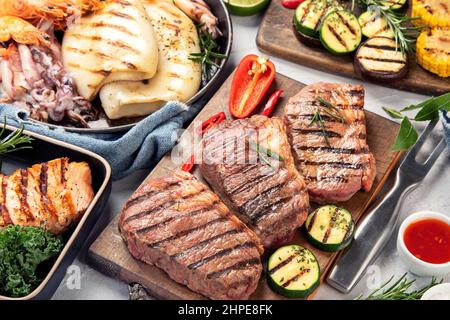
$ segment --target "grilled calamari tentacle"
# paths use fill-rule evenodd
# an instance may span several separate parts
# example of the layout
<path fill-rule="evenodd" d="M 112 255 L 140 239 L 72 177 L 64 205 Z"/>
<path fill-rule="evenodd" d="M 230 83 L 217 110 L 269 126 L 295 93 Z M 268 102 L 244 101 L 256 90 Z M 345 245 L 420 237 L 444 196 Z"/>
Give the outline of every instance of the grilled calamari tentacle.
<path fill-rule="evenodd" d="M 28 44 L 48 46 L 50 45 L 50 37 L 46 33 L 41 31 L 34 26 L 30 23 L 20 18 L 12 16 L 0 16 L 0 42 L 6 42 L 12 39 L 18 43 L 24 44 Z"/>
<path fill-rule="evenodd" d="M 42 19 L 53 20 L 57 29 L 61 29 L 65 27 L 69 16 L 76 15 L 82 15 L 86 13 L 98 10 L 102 8 L 107 0 L 2 0 L 2 4 L 0 7 L 0 16 L 14 16 L 35 22 L 39 21 Z"/>
<path fill-rule="evenodd" d="M 207 31 L 211 33 L 214 39 L 219 38 L 222 34 L 218 26 L 218 19 L 211 11 L 208 5 L 202 0 L 173 0 L 174 4 L 180 9 L 187 15 L 196 22 L 202 25 L 202 29 Z"/>

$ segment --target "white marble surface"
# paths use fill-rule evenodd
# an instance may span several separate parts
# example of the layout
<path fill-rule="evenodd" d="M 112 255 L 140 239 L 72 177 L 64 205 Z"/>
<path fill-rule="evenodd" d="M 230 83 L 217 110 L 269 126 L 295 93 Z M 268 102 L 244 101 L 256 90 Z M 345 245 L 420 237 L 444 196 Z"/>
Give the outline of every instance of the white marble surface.
<path fill-rule="evenodd" d="M 401 212 L 401 220 L 409 214 L 415 211 L 427 209 L 450 214 L 450 199 L 449 195 L 450 185 L 450 159 L 449 154 L 447 150 L 440 158 L 432 171 L 419 188 L 409 195 Z M 126 284 L 103 275 L 91 268 L 83 262 L 85 249 L 74 263 L 81 270 L 81 280 L 76 288 L 72 288 L 69 275 L 64 279 L 53 298 L 58 299 L 128 299 L 128 288 Z M 370 291 L 375 280 L 383 281 L 393 275 L 399 276 L 407 271 L 398 258 L 395 247 L 395 235 L 390 241 L 383 253 L 375 262 L 371 275 L 366 275 L 349 295 L 343 295 L 326 284 L 320 287 L 315 299 L 352 299 L 360 294 Z M 255 41 L 258 26 L 262 17 L 258 16 L 244 18 L 233 16 L 234 34 L 233 48 L 227 69 L 230 72 L 245 54 L 259 52 L 256 46 Z M 365 83 L 366 93 L 366 109 L 384 115 L 381 106 L 399 107 L 419 102 L 427 97 L 420 95 Z M 97 232 L 103 228 L 119 211 L 124 202 L 149 172 L 138 172 L 132 176 L 114 183 L 111 196 L 101 220 L 96 227 Z M 345 78 L 318 71 L 273 57 L 278 72 L 307 84 L 320 81 L 359 83 L 359 81 Z M 418 278 L 418 284 L 425 284 L 430 280 L 426 278 Z M 450 282 L 450 274 L 445 280 Z"/>

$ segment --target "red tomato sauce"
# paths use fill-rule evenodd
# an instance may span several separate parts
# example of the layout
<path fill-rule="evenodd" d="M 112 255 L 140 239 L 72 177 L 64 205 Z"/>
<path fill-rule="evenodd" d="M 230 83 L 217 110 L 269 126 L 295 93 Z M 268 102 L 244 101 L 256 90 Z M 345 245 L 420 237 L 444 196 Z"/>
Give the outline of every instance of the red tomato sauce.
<path fill-rule="evenodd" d="M 417 258 L 428 263 L 439 264 L 450 262 L 450 225 L 443 221 L 432 218 L 417 221 L 410 224 L 406 229 L 404 233 L 404 242 L 409 251 Z"/>

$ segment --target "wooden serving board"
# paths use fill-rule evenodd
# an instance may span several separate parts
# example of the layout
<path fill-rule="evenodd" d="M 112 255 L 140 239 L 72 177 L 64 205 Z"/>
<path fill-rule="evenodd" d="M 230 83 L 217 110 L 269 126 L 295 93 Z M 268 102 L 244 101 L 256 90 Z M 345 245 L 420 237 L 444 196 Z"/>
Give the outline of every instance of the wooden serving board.
<path fill-rule="evenodd" d="M 293 18 L 295 10 L 284 8 L 281 4 L 281 0 L 273 0 L 267 10 L 259 29 L 256 42 L 261 51 L 276 56 L 313 68 L 320 70 L 354 78 L 358 78 L 354 71 L 353 60 L 353 55 L 343 56 L 337 56 L 330 53 L 325 49 L 312 47 L 305 45 L 298 40 L 293 25 Z M 439 95 L 450 91 L 450 78 L 442 78 L 421 68 L 416 62 L 415 55 L 410 53 L 409 62 L 409 74 L 404 78 L 393 82 L 384 81 L 382 85 L 422 94 Z"/>
<path fill-rule="evenodd" d="M 191 291 L 186 287 L 171 280 L 164 272 L 159 269 L 136 260 L 130 255 L 118 231 L 117 216 L 92 245 L 89 250 L 89 257 L 90 263 L 101 271 L 112 277 L 120 279 L 128 283 L 139 283 L 145 286 L 154 297 L 166 299 L 205 299 L 201 295 Z M 391 151 L 391 146 L 395 139 L 398 128 L 398 124 L 371 112 L 366 112 L 367 120 L 367 130 L 368 144 L 376 159 L 377 165 L 377 174 L 373 188 L 370 193 L 359 192 L 349 201 L 341 205 L 352 211 L 355 222 L 359 220 L 369 205 L 380 191 L 388 176 L 400 158 L 400 154 Z M 204 121 L 214 114 L 220 111 L 226 111 L 228 119 L 230 118 L 227 107 L 232 74 L 224 84 L 199 114 L 195 120 L 188 128 L 186 134 L 191 134 L 200 121 Z M 281 117 L 285 105 L 289 97 L 296 93 L 306 85 L 278 74 L 272 89 L 281 88 L 285 91 L 275 114 Z M 319 261 L 323 279 L 335 260 L 337 254 L 323 252 L 310 246 L 304 237 L 303 231 L 299 231 L 292 243 L 300 244 L 312 250 Z M 160 162 L 149 175 L 147 179 L 168 175 L 175 169 L 181 167 L 173 163 L 169 153 Z M 259 286 L 251 298 L 256 299 L 282 299 L 283 297 L 273 292 L 267 285 L 265 275 L 262 275 Z M 268 252 L 262 260 L 267 261 Z M 200 178 L 198 170 L 194 174 Z"/>

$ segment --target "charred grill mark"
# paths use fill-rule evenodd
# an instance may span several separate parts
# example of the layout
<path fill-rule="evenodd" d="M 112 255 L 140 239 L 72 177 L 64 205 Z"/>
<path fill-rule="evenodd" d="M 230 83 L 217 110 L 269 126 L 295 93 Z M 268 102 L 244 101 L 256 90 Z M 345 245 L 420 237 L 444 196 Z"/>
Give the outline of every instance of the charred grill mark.
<path fill-rule="evenodd" d="M 368 163 L 364 163 L 356 164 L 340 162 L 320 162 L 303 160 L 299 160 L 299 162 L 305 165 L 309 165 L 322 166 L 324 165 L 336 168 L 342 168 L 353 169 L 357 170 L 366 168 L 368 165 Z"/>
<path fill-rule="evenodd" d="M 281 198 L 280 197 L 277 201 L 271 202 L 263 206 L 256 209 L 251 215 L 251 224 L 255 225 L 258 223 L 271 213 L 275 211 L 280 205 L 289 201 L 292 197 L 293 196 L 289 195 L 288 196 Z"/>
<path fill-rule="evenodd" d="M 322 21 L 322 20 L 327 12 L 328 11 L 325 7 L 325 9 L 321 11 L 321 14 L 318 20 L 317 21 L 316 25 L 314 26 L 314 30 L 317 30 L 319 27 Z"/>
<path fill-rule="evenodd" d="M 342 45 L 348 50 L 346 42 L 344 40 L 339 34 L 331 25 L 327 24 L 327 27 L 329 30 L 333 35 L 341 44 Z"/>
<path fill-rule="evenodd" d="M 284 260 L 280 262 L 274 267 L 270 270 L 268 270 L 268 273 L 272 275 L 273 274 L 280 269 L 291 262 L 292 260 L 298 256 L 299 256 L 299 252 L 295 252 L 295 253 L 291 255 Z"/>
<path fill-rule="evenodd" d="M 307 231 L 311 231 L 313 226 L 315 222 L 315 220 L 317 216 L 317 210 L 315 211 L 314 212 L 312 216 L 309 224 L 307 228 Z"/>
<path fill-rule="evenodd" d="M 377 31 L 376 31 L 374 35 L 376 36 L 383 32 L 384 32 L 390 29 L 390 27 L 391 26 L 387 25 L 385 26 Z"/>
<path fill-rule="evenodd" d="M 73 68 L 80 69 L 84 70 L 88 72 L 101 75 L 106 77 L 107 76 L 111 73 L 111 71 L 103 70 L 96 70 L 92 69 L 84 68 L 80 65 L 72 62 L 69 62 L 68 65 Z"/>
<path fill-rule="evenodd" d="M 260 264 L 260 259 L 258 258 L 253 258 L 251 259 L 247 259 L 239 262 L 229 267 L 213 272 L 207 274 L 207 279 L 214 279 L 219 277 L 222 275 L 234 270 L 241 270 L 246 268 L 252 266 Z"/>
<path fill-rule="evenodd" d="M 132 20 L 133 20 L 135 19 L 131 16 L 127 14 L 120 12 L 112 10 L 105 13 L 122 18 Z"/>
<path fill-rule="evenodd" d="M 302 268 L 299 273 L 282 284 L 282 286 L 286 288 L 287 287 L 293 282 L 297 281 L 300 277 L 309 272 L 311 270 L 308 268 Z"/>
<path fill-rule="evenodd" d="M 334 176 L 332 176 L 326 177 L 328 176 L 318 178 L 317 176 L 304 176 L 305 180 L 311 181 L 315 180 L 316 181 L 332 181 L 346 183 L 349 181 L 349 178 L 356 177 L 361 177 L 361 175 L 346 175 L 344 176 L 338 175 Z"/>
<path fill-rule="evenodd" d="M 90 52 L 87 50 L 80 49 L 72 47 L 66 47 L 65 50 L 81 54 L 93 54 L 100 58 L 114 60 L 120 62 L 126 66 L 130 69 L 136 70 L 137 68 L 135 65 L 129 62 L 125 61 L 123 61 L 115 57 L 102 52 Z M 80 66 L 76 64 L 71 63 L 67 64 L 70 66 L 79 68 Z"/>
<path fill-rule="evenodd" d="M 213 209 L 214 207 L 218 202 L 217 200 L 210 205 L 204 208 L 199 209 L 194 211 L 189 211 L 169 218 L 156 224 L 139 229 L 135 230 L 135 232 L 142 234 L 144 234 L 152 230 L 166 225 L 175 220 L 177 220 L 188 217 L 193 217 L 200 214 L 205 213 Z"/>
<path fill-rule="evenodd" d="M 390 51 L 397 51 L 397 49 L 396 47 L 392 47 L 387 45 L 378 45 L 370 44 L 366 44 L 365 47 L 374 49 Z"/>
<path fill-rule="evenodd" d="M 338 154 L 366 154 L 370 151 L 366 148 L 363 148 L 359 150 L 351 148 L 350 149 L 344 148 L 324 147 L 304 146 L 294 146 L 294 149 L 298 150 L 311 152 L 320 151 L 333 153 Z"/>
<path fill-rule="evenodd" d="M 325 136 L 329 138 L 342 138 L 342 136 L 338 133 L 333 131 L 325 130 L 310 130 L 300 129 L 294 128 L 292 131 L 299 134 L 300 135 L 312 135 Z"/>
<path fill-rule="evenodd" d="M 103 27 L 112 29 L 126 34 L 134 37 L 136 35 L 123 26 L 110 23 L 100 22 L 94 22 L 89 24 L 89 27 L 94 27 L 92 28 L 99 27 Z"/>
<path fill-rule="evenodd" d="M 405 61 L 403 60 L 389 59 L 385 58 L 369 57 L 367 57 L 363 56 L 358 58 L 367 60 L 383 62 L 389 63 L 392 63 L 405 64 Z"/>
<path fill-rule="evenodd" d="M 270 199 L 269 195 L 282 188 L 283 184 L 284 183 L 280 183 L 276 185 L 259 194 L 255 197 L 249 200 L 240 207 L 240 209 L 248 215 L 252 213 L 258 208 L 255 207 L 259 207 L 262 209 L 264 208 L 260 206 L 260 202 L 258 202 L 262 199 L 268 198 Z"/>
<path fill-rule="evenodd" d="M 171 256 L 172 259 L 176 259 L 184 256 L 194 251 L 198 250 L 202 248 L 213 241 L 223 238 L 229 235 L 234 235 L 238 234 L 242 232 L 242 229 L 232 229 L 223 233 L 201 241 L 193 246 L 190 247 L 186 249 Z"/>
<path fill-rule="evenodd" d="M 349 24 L 347 20 L 343 18 L 341 14 L 339 12 L 335 13 L 337 14 L 341 22 L 342 23 L 346 26 L 349 31 L 354 35 L 356 35 L 356 30 Z"/>
<path fill-rule="evenodd" d="M 361 25 L 362 28 L 366 26 L 370 23 L 372 23 L 376 21 L 377 17 L 377 15 L 373 15 L 371 19 L 366 21 L 362 24 Z"/>
<path fill-rule="evenodd" d="M 148 247 L 154 248 L 159 247 L 161 244 L 169 242 L 190 234 L 196 231 L 204 229 L 212 225 L 222 222 L 226 221 L 229 219 L 226 217 L 220 217 L 215 219 L 201 225 L 197 226 L 193 228 L 184 230 L 174 235 L 164 239 L 160 240 L 159 241 L 147 244 Z"/>
<path fill-rule="evenodd" d="M 309 15 L 309 13 L 311 9 L 312 5 L 314 5 L 314 1 L 311 1 L 307 7 L 305 8 L 305 12 L 300 21 L 300 23 L 303 23 L 308 15 Z"/>
<path fill-rule="evenodd" d="M 159 190 L 155 190 L 155 189 L 134 198 L 128 201 L 125 206 L 125 210 L 141 202 L 142 202 L 159 193 L 163 191 Z M 172 187 L 177 187 L 179 186 L 181 182 L 180 181 L 176 181 L 171 183 L 164 187 L 167 188 L 162 192 L 168 192 L 172 191 Z"/>
<path fill-rule="evenodd" d="M 256 247 L 255 243 L 251 241 L 247 241 L 247 242 L 239 244 L 233 247 L 229 248 L 223 249 L 212 255 L 195 262 L 187 266 L 188 269 L 193 270 L 198 268 L 209 262 L 221 257 L 227 256 L 231 253 L 236 250 L 248 248 L 252 248 Z"/>
<path fill-rule="evenodd" d="M 21 206 L 20 211 L 26 215 L 30 220 L 34 221 L 35 219 L 34 215 L 31 213 L 29 205 L 27 201 L 27 197 L 28 191 L 27 193 L 28 181 L 28 170 L 24 169 L 21 169 L 20 172 L 19 196 Z"/>
<path fill-rule="evenodd" d="M 41 199 L 41 201 L 46 211 L 50 213 L 50 215 L 55 216 L 57 215 L 54 207 L 52 203 L 51 199 L 49 199 L 47 195 L 48 181 L 48 163 L 46 162 L 41 165 L 39 179 L 39 188 Z"/>
<path fill-rule="evenodd" d="M 75 38 L 82 39 L 86 39 L 91 41 L 95 41 L 105 43 L 111 46 L 123 49 L 132 52 L 136 54 L 140 54 L 140 52 L 138 49 L 134 48 L 123 42 L 119 40 L 114 40 L 106 39 L 100 36 L 96 35 L 89 35 L 75 34 L 70 35 Z"/>
<path fill-rule="evenodd" d="M 322 241 L 323 243 L 327 243 L 329 237 L 331 233 L 332 229 L 333 228 L 339 212 L 339 208 L 337 206 L 334 210 L 330 220 L 330 222 L 328 225 L 328 227 L 325 233 Z"/>
<path fill-rule="evenodd" d="M 12 221 L 9 213 L 6 206 L 6 201 L 7 181 L 7 177 L 3 175 L 2 176 L 1 187 L 2 195 L 2 199 L 1 210 L 4 224 L 7 225 L 12 223 Z"/>
<path fill-rule="evenodd" d="M 257 185 L 273 175 L 275 175 L 276 172 L 277 171 L 273 170 L 269 172 L 264 172 L 258 176 L 254 177 L 251 177 L 251 181 L 244 180 L 242 184 L 239 185 L 233 189 L 226 192 L 230 195 L 234 195 L 238 193 L 246 191 Z"/>
<path fill-rule="evenodd" d="M 125 7 L 127 6 L 131 6 L 133 5 L 129 2 L 125 0 L 115 0 L 115 3 L 117 3 Z"/>
<path fill-rule="evenodd" d="M 288 119 L 292 122 L 298 119 L 307 120 L 308 120 L 312 121 L 314 117 L 314 114 L 305 114 L 301 115 L 288 115 Z M 326 122 L 335 123 L 342 123 L 341 120 L 332 117 L 321 113 L 322 120 L 326 123 Z M 353 124 L 363 124 L 366 122 L 362 119 L 357 119 L 350 122 Z"/>

